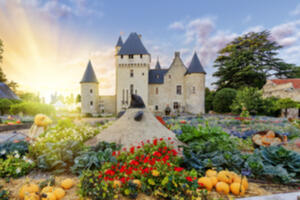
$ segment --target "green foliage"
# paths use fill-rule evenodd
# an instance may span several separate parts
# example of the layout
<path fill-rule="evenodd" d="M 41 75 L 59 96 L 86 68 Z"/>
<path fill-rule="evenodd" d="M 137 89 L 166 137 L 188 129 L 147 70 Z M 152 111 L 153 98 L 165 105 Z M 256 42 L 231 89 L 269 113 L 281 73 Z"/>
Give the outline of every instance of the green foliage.
<path fill-rule="evenodd" d="M 181 199 L 185 198 L 190 199 L 194 199 L 200 195 L 197 192 L 198 185 L 197 180 L 197 173 L 195 170 L 189 171 L 179 167 L 179 158 L 177 155 L 177 151 L 166 145 L 166 142 L 154 138 L 153 143 L 144 143 L 140 146 L 134 146 L 130 147 L 128 152 L 117 152 L 115 156 L 116 156 L 117 163 L 113 162 L 107 162 L 97 171 L 84 171 L 81 177 L 80 184 L 80 194 L 84 197 L 89 197 L 92 199 L 118 199 L 121 194 L 132 199 L 135 199 L 139 193 L 142 193 L 156 197 L 158 199 Z M 134 181 L 137 181 L 141 183 L 135 183 Z M 119 185 L 115 185 L 116 181 Z"/>
<path fill-rule="evenodd" d="M 101 168 L 102 164 L 106 162 L 110 162 L 115 163 L 117 162 L 115 157 L 113 156 L 112 155 L 113 151 L 115 151 L 120 150 L 120 146 L 113 143 L 99 142 L 97 146 L 89 148 L 84 151 L 79 153 L 79 156 L 76 157 L 74 161 L 74 165 L 70 168 L 74 174 L 81 174 L 82 171 L 87 170 L 92 170 Z"/>
<path fill-rule="evenodd" d="M 34 102 L 41 103 L 41 99 L 39 95 L 40 94 L 37 94 L 29 92 L 18 92 L 18 94 L 17 94 L 22 101 L 30 102 Z"/>
<path fill-rule="evenodd" d="M 17 153 L 20 154 L 20 156 L 24 156 L 27 152 L 28 154 L 28 146 L 29 146 L 28 142 L 22 141 L 21 141 L 17 143 L 10 142 L 6 142 L 0 143 L 0 158 L 6 159 L 7 156 L 15 152 L 19 152 Z"/>
<path fill-rule="evenodd" d="M 76 101 L 74 102 L 79 103 L 81 102 L 81 95 L 79 93 L 76 97 Z"/>
<path fill-rule="evenodd" d="M 56 126 L 49 129 L 37 139 L 38 140 L 29 147 L 29 152 L 31 156 L 37 160 L 37 167 L 44 170 L 49 171 L 54 171 L 54 173 L 61 173 L 69 170 L 72 165 L 73 167 L 74 159 L 81 154 L 79 153 L 85 149 L 83 143 L 90 138 L 93 137 L 99 133 L 99 129 L 86 125 L 78 125 L 74 124 L 71 120 L 67 119 L 65 120 L 60 120 Z"/>
<path fill-rule="evenodd" d="M 10 109 L 10 113 L 13 114 L 17 114 L 22 113 L 28 115 L 35 115 L 41 113 L 42 113 L 49 116 L 54 116 L 55 114 L 55 109 L 52 105 L 40 103 L 34 102 L 25 102 L 25 101 L 20 103 L 12 105 L 11 105 Z"/>
<path fill-rule="evenodd" d="M 278 98 L 274 97 L 263 98 L 263 103 L 261 109 L 260 114 L 268 116 L 272 116 L 277 117 L 280 115 L 281 111 L 278 107 L 277 104 Z"/>
<path fill-rule="evenodd" d="M 214 97 L 213 104 L 213 110 L 219 113 L 226 113 L 230 112 L 230 107 L 232 103 L 236 96 L 236 90 L 231 88 L 224 88 L 218 91 L 217 91 Z"/>
<path fill-rule="evenodd" d="M 259 33 L 251 32 L 243 35 L 236 38 L 225 47 L 219 51 L 219 55 L 215 61 L 215 66 L 218 70 L 212 75 L 220 79 L 215 83 L 219 89 L 226 88 L 233 88 L 238 89 L 241 87 L 250 87 L 261 88 L 265 83 L 267 78 L 271 76 L 282 77 L 290 77 L 299 71 L 296 67 L 285 63 L 277 57 L 278 51 L 282 47 L 275 42 L 270 40 L 270 33 L 267 31 L 257 32 Z M 296 71 L 293 73 L 290 71 Z"/>
<path fill-rule="evenodd" d="M 8 99 L 2 99 L 4 98 L 0 99 L 0 111 L 2 115 L 5 114 L 7 114 L 8 113 L 10 108 L 13 103 L 12 101 Z"/>
<path fill-rule="evenodd" d="M 247 110 L 252 114 L 258 114 L 261 108 L 263 103 L 262 92 L 260 91 L 256 88 L 250 87 L 245 87 L 237 91 L 237 94 L 231 106 L 230 107 L 233 112 L 238 114 L 242 112 L 243 107 Z"/>
<path fill-rule="evenodd" d="M 209 88 L 206 88 L 205 91 L 205 112 L 207 113 L 212 110 L 213 110 L 213 100 L 216 92 L 214 91 L 210 91 Z"/>
<path fill-rule="evenodd" d="M 6 159 L 0 159 L 0 177 L 4 178 L 6 177 L 10 177 L 15 178 L 23 176 L 27 174 L 35 167 L 35 163 L 31 160 L 21 156 L 17 153 L 13 153 L 15 154 L 7 155 Z"/>
<path fill-rule="evenodd" d="M 279 99 L 277 102 L 277 108 L 280 109 L 296 108 L 300 107 L 299 106 L 299 103 L 292 100 L 293 99 L 287 98 L 281 98 L 283 99 Z"/>
<path fill-rule="evenodd" d="M 4 49 L 3 48 L 3 43 L 1 39 L 0 40 L 0 63 L 2 63 L 3 55 L 2 57 Z"/>

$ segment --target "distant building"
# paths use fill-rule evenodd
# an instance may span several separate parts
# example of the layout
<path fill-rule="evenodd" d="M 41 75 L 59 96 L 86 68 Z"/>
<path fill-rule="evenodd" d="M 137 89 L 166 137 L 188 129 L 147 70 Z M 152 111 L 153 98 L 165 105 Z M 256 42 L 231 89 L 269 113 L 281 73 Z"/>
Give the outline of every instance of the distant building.
<path fill-rule="evenodd" d="M 103 113 L 117 113 L 128 108 L 130 104 L 130 95 L 134 93 L 140 95 L 143 99 L 147 107 L 154 112 L 163 112 L 168 105 L 172 112 L 184 112 L 196 114 L 205 112 L 204 106 L 205 90 L 205 77 L 206 73 L 203 68 L 196 53 L 194 53 L 192 60 L 187 68 L 181 59 L 179 52 L 175 52 L 173 60 L 169 68 L 162 68 L 158 60 L 154 68 L 150 70 L 151 56 L 141 41 L 141 36 L 136 33 L 131 33 L 124 44 L 120 36 L 115 47 L 116 79 L 116 95 L 112 96 L 99 96 L 99 84 L 90 61 L 89 62 L 81 82 L 81 91 L 82 113 L 85 114 L 89 113 L 94 114 Z"/>
<path fill-rule="evenodd" d="M 269 97 L 273 96 L 279 98 L 289 98 L 295 101 L 300 102 L 300 79 L 273 79 L 271 80 L 267 80 L 266 84 L 263 87 L 263 96 L 265 97 Z M 285 115 L 285 116 L 295 118 L 299 117 L 299 109 L 295 108 L 291 108 L 293 109 L 289 109 L 282 114 Z"/>

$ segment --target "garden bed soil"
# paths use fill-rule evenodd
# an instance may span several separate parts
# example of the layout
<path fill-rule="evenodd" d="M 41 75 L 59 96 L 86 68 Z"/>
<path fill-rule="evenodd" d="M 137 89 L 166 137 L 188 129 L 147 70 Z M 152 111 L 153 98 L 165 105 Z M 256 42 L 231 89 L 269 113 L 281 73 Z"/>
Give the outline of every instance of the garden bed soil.
<path fill-rule="evenodd" d="M 283 193 L 288 193 L 292 192 L 299 191 L 299 188 L 294 186 L 290 186 L 279 184 L 268 183 L 264 183 L 260 181 L 261 182 L 249 182 L 249 187 L 244 197 L 260 196 Z M 61 181 L 64 179 L 69 178 L 73 179 L 76 185 L 70 189 L 66 191 L 66 196 L 62 199 L 69 200 L 77 200 L 81 199 L 78 193 L 78 189 L 79 179 L 77 176 L 68 174 L 64 175 L 59 175 L 55 177 L 56 182 L 56 186 L 59 186 Z M 0 179 L 0 185 L 3 185 L 5 189 L 10 191 L 11 193 L 10 199 L 14 200 L 18 200 L 18 192 L 21 187 L 26 181 L 26 177 L 15 179 L 11 179 L 9 183 L 6 183 L 5 179 Z M 38 184 L 51 176 L 47 173 L 33 172 L 28 176 L 32 183 L 36 183 Z M 142 194 L 140 194 L 137 199 L 140 200 L 156 200 L 156 198 Z M 215 190 L 209 193 L 209 197 L 214 198 L 227 198 L 219 194 Z M 128 200 L 130 199 L 122 197 L 120 200 Z M 88 200 L 88 197 L 83 199 Z M 231 197 L 235 197 L 232 194 Z"/>
<path fill-rule="evenodd" d="M 8 125 L 4 124 L 0 125 L 0 135 L 1 133 L 2 132 L 16 130 L 25 129 L 29 129 L 32 125 L 32 123 L 22 123 L 24 124 L 20 124 Z"/>

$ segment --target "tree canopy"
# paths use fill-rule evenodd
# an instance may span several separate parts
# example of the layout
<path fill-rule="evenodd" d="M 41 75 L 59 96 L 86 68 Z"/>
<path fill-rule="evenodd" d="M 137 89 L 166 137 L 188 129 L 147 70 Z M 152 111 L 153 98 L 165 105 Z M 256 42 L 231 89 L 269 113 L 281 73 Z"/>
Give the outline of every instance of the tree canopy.
<path fill-rule="evenodd" d="M 271 77 L 284 78 L 294 78 L 300 75 L 299 68 L 294 65 L 283 62 L 278 56 L 278 50 L 282 48 L 277 42 L 270 39 L 270 33 L 266 30 L 261 32 L 251 32 L 243 35 L 236 38 L 225 47 L 218 52 L 218 56 L 214 65 L 218 70 L 212 76 L 219 77 L 218 81 L 213 84 L 217 85 L 218 89 L 227 88 L 233 88 L 237 89 L 244 86 L 260 88 L 265 84 L 267 78 Z"/>

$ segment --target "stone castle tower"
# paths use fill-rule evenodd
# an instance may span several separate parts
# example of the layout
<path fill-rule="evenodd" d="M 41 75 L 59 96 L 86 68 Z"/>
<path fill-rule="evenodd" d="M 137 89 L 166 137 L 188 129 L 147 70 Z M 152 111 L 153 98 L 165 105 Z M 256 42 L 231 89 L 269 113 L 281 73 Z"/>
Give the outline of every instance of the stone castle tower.
<path fill-rule="evenodd" d="M 94 70 L 92 66 L 91 61 L 89 61 L 83 77 L 80 83 L 81 87 L 81 110 L 82 114 L 97 114 L 99 111 L 99 83 L 95 74 Z"/>
<path fill-rule="evenodd" d="M 116 53 L 115 57 L 116 61 L 116 111 L 117 113 L 125 109 L 129 106 L 130 102 L 130 97 L 132 93 L 140 95 L 144 101 L 146 106 L 148 105 L 148 76 L 151 60 L 150 55 L 142 43 L 140 37 L 137 33 L 131 33 L 128 38 L 123 44 L 121 37 L 120 36 L 116 46 Z"/>

